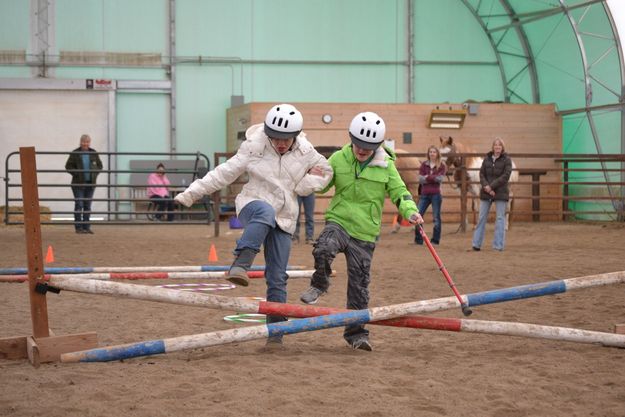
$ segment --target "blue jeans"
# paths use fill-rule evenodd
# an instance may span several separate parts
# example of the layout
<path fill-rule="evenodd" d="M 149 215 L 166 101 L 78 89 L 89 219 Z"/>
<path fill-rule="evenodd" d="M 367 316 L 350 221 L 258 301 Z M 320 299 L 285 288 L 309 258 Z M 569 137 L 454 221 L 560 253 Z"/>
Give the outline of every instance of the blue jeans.
<path fill-rule="evenodd" d="M 95 190 L 95 186 L 77 186 L 71 185 L 72 191 L 75 200 L 74 211 L 74 224 L 76 230 L 89 230 L 90 226 L 89 222 L 90 218 L 91 206 L 93 195 Z"/>
<path fill-rule="evenodd" d="M 433 234 L 431 239 L 431 243 L 438 244 L 440 241 L 442 226 L 441 218 L 442 194 L 432 194 L 430 195 L 420 195 L 418 208 L 419 212 L 423 217 L 430 204 L 432 205 L 432 211 L 434 227 L 433 228 Z M 423 243 L 423 239 L 417 227 L 415 230 L 415 243 L 421 244 Z"/>
<path fill-rule="evenodd" d="M 505 216 L 508 202 L 501 200 L 495 200 L 496 212 L 495 229 L 493 243 L 493 249 L 503 251 L 505 244 Z M 485 228 L 488 218 L 488 214 L 493 201 L 491 200 L 480 200 L 479 218 L 478 223 L 473 235 L 472 244 L 473 247 L 480 248 L 483 242 L 485 233 Z"/>
<path fill-rule="evenodd" d="M 305 239 L 314 239 L 314 220 L 315 198 L 315 194 L 313 193 L 307 196 L 297 196 L 299 209 L 298 218 L 296 225 L 296 229 L 294 235 L 295 237 L 299 238 L 300 228 L 300 223 L 299 219 L 300 217 L 302 204 L 304 208 L 305 224 Z"/>
<path fill-rule="evenodd" d="M 236 246 L 235 255 L 245 248 L 251 249 L 258 253 L 264 243 L 265 271 L 265 278 L 267 287 L 266 296 L 266 301 L 285 303 L 287 299 L 287 282 L 288 276 L 286 271 L 291 248 L 291 235 L 280 229 L 275 220 L 275 211 L 268 203 L 258 200 L 254 200 L 246 205 L 239 213 L 238 218 L 244 227 L 243 233 Z M 267 316 L 267 323 L 287 320 L 286 318 L 278 316 Z"/>
<path fill-rule="evenodd" d="M 174 217 L 174 201 L 168 197 L 163 197 L 155 195 L 149 197 L 153 201 L 157 208 L 158 213 L 154 216 L 160 220 L 163 216 L 162 212 L 167 211 L 167 221 L 173 221 Z"/>

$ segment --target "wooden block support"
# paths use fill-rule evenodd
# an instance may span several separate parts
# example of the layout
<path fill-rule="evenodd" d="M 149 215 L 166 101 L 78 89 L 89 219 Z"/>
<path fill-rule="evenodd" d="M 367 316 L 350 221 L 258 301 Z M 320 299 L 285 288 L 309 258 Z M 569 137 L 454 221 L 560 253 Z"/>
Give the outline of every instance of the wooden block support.
<path fill-rule="evenodd" d="M 614 333 L 619 334 L 625 334 L 625 323 L 621 324 L 615 324 Z"/>
<path fill-rule="evenodd" d="M 27 337 L 27 355 L 32 365 L 37 367 L 42 363 L 60 361 L 60 354 L 91 349 L 98 347 L 97 335 L 94 331 L 89 333 L 73 334 L 68 335 L 39 338 Z"/>
<path fill-rule="evenodd" d="M 17 337 L 0 338 L 0 359 L 24 359 L 28 357 L 27 352 L 27 345 L 26 336 L 15 336 Z"/>

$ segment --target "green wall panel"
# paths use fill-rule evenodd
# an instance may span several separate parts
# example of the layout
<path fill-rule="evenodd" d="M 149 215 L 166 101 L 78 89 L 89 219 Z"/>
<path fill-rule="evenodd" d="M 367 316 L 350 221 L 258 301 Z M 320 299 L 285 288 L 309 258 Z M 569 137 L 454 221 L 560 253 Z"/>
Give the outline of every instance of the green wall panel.
<path fill-rule="evenodd" d="M 467 7 L 457 0 L 415 0 L 414 5 L 414 52 L 416 60 L 492 61 L 496 60 L 486 35 Z"/>
<path fill-rule="evenodd" d="M 106 24 L 103 18 L 104 14 L 102 0 L 56 0 L 56 42 L 58 50 L 77 51 L 100 51 L 104 50 L 104 28 Z"/>
<path fill-rule="evenodd" d="M 415 102 L 433 103 L 440 102 L 462 102 L 466 100 L 489 101 L 499 101 L 503 100 L 502 84 L 498 67 L 494 66 L 451 66 L 424 65 L 415 67 Z"/>
<path fill-rule="evenodd" d="M 398 98 L 398 78 L 394 66 L 313 66 L 291 65 L 273 65 L 258 67 L 254 72 L 253 101 L 304 101 L 321 102 L 326 101 L 349 102 L 396 102 Z"/>
<path fill-rule="evenodd" d="M 117 152 L 169 152 L 169 119 L 168 115 L 169 97 L 164 94 L 118 93 L 116 101 L 117 111 L 117 124 L 116 128 L 117 142 Z M 127 169 L 129 159 L 142 159 L 137 156 L 119 156 L 118 163 L 118 169 Z M 161 159 L 161 157 L 148 157 L 145 159 Z M 127 175 L 119 175 L 123 178 Z"/>
<path fill-rule="evenodd" d="M 165 0 L 135 0 L 131 1 L 115 0 L 56 0 L 57 47 L 59 51 L 88 51 L 166 53 L 167 49 L 167 32 L 168 24 L 167 20 L 168 4 Z"/>
<path fill-rule="evenodd" d="M 22 0 L 0 0 L 0 50 L 28 50 L 30 41 L 30 33 L 29 29 L 30 25 L 30 2 Z"/>
<path fill-rule="evenodd" d="M 227 67 L 208 66 L 202 67 L 184 66 L 178 68 L 177 101 L 177 122 L 178 152 L 194 152 L 199 151 L 209 156 L 212 165 L 212 153 L 217 152 L 223 152 L 226 148 L 226 109 L 230 107 L 231 81 L 232 71 Z"/>

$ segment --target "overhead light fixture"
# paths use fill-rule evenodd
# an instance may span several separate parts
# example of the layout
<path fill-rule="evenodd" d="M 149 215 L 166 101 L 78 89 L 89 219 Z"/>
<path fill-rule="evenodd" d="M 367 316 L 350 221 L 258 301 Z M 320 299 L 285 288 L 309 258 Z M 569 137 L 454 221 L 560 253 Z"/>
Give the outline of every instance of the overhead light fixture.
<path fill-rule="evenodd" d="M 442 129 L 458 129 L 462 128 L 466 115 L 466 110 L 444 110 L 436 109 L 431 112 L 428 123 L 428 127 L 435 129 L 437 128 Z"/>

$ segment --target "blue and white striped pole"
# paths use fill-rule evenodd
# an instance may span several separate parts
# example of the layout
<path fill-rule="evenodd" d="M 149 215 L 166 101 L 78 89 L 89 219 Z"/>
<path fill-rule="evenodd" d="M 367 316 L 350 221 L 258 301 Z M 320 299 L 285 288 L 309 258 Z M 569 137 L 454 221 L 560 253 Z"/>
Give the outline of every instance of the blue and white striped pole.
<path fill-rule="evenodd" d="M 44 267 L 44 274 L 75 274 L 98 273 L 109 273 L 156 272 L 209 272 L 228 271 L 231 265 L 202 265 L 200 266 L 142 266 L 132 267 L 128 266 L 124 267 Z M 28 268 L 0 268 L 0 275 L 21 275 L 28 274 Z M 252 265 L 250 271 L 264 271 L 265 265 Z M 303 266 L 288 265 L 286 270 L 302 270 Z"/>
<path fill-rule="evenodd" d="M 358 310 L 329 315 L 269 324 L 194 335 L 127 344 L 68 353 L 61 355 L 61 362 L 98 362 L 111 361 L 198 348 L 259 339 L 270 337 L 324 329 L 353 324 L 365 324 L 377 315 L 371 310 Z M 386 315 L 380 314 L 380 317 L 388 318 L 397 317 L 388 313 Z M 388 311 L 389 307 L 379 308 Z M 398 310 L 395 314 L 402 315 Z"/>

